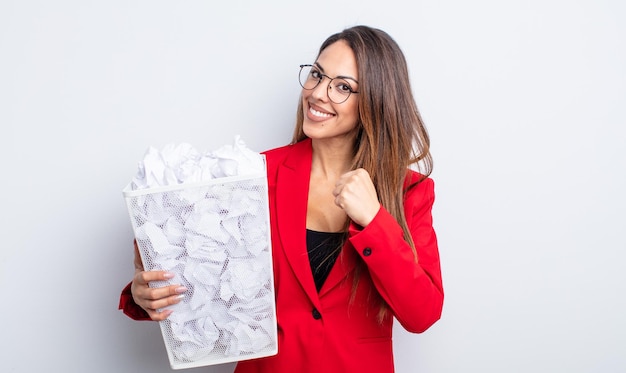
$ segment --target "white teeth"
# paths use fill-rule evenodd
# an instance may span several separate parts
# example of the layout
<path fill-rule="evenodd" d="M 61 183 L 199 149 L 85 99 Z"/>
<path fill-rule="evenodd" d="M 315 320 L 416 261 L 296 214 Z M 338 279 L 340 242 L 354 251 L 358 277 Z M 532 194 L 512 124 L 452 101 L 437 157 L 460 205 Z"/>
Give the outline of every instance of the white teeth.
<path fill-rule="evenodd" d="M 319 117 L 331 117 L 332 115 L 333 114 L 329 114 L 318 111 L 312 108 L 309 109 L 312 114 Z"/>

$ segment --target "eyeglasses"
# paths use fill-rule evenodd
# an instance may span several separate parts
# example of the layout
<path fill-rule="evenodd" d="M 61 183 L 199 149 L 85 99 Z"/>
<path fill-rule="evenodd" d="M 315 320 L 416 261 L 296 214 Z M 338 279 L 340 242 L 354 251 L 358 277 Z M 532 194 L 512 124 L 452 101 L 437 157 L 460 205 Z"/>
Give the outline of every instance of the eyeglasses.
<path fill-rule="evenodd" d="M 316 88 L 325 77 L 329 79 L 329 83 L 327 89 L 329 99 L 336 104 L 340 104 L 346 101 L 352 93 L 357 94 L 358 92 L 352 89 L 352 85 L 359 83 L 351 78 L 339 76 L 334 78 L 322 73 L 318 67 L 309 64 L 300 65 L 299 82 L 302 87 L 307 90 L 312 90 Z M 350 81 L 354 82 L 351 85 Z"/>

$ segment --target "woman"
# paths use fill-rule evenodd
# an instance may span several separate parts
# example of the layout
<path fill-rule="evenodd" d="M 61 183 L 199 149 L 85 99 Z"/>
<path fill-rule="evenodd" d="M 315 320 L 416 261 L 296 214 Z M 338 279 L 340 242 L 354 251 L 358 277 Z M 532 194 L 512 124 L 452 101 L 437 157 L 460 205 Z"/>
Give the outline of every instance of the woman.
<path fill-rule="evenodd" d="M 356 26 L 331 36 L 324 42 L 314 64 L 301 66 L 300 82 L 303 87 L 293 140 L 290 145 L 266 152 L 272 237 L 279 350 L 277 356 L 239 362 L 236 372 L 393 372 L 392 325 L 394 316 L 409 332 L 422 333 L 441 317 L 443 293 L 437 243 L 432 224 L 431 211 L 434 199 L 429 140 L 413 98 L 404 56 L 395 41 L 383 31 L 364 26 Z M 132 318 L 162 320 L 171 314 L 167 310 L 159 313 L 157 309 L 177 303 L 185 288 L 176 285 L 155 289 L 148 288 L 148 282 L 168 279 L 172 275 L 161 271 L 145 272 L 136 254 L 136 275 L 124 292 L 119 306 Z"/>

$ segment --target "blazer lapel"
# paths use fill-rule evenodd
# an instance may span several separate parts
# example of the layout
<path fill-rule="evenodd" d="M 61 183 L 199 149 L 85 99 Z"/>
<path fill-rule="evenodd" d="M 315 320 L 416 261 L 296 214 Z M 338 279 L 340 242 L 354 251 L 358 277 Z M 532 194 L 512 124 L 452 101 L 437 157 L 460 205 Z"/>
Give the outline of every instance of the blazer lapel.
<path fill-rule="evenodd" d="M 295 144 L 283 164 L 279 166 L 277 173 L 276 196 L 277 220 L 279 236 L 285 256 L 291 268 L 304 291 L 313 303 L 315 307 L 320 308 L 320 304 L 312 274 L 306 246 L 306 218 L 312 155 L 311 141 L 307 139 Z"/>

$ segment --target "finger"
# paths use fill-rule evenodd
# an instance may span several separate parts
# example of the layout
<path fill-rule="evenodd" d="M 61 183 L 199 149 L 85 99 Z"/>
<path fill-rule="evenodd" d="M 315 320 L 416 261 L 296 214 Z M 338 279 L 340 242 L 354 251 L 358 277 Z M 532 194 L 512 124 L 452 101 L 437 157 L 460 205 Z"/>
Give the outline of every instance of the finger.
<path fill-rule="evenodd" d="M 334 197 L 338 197 L 340 195 L 343 188 L 343 184 L 339 184 L 338 182 L 332 192 L 332 193 Z"/>
<path fill-rule="evenodd" d="M 187 291 L 187 288 L 178 284 L 172 284 L 167 286 L 157 287 L 150 287 L 149 284 L 154 281 L 163 281 L 173 277 L 172 273 L 161 271 L 143 271 L 135 274 L 131 288 L 134 295 L 151 300 L 163 298 L 173 295 L 178 295 Z"/>
<path fill-rule="evenodd" d="M 141 271 L 136 273 L 135 278 L 136 280 L 140 280 L 141 282 L 146 283 L 154 281 L 167 281 L 173 278 L 174 274 L 170 272 L 166 271 Z"/>
<path fill-rule="evenodd" d="M 160 311 L 154 310 L 146 310 L 150 318 L 154 321 L 162 321 L 166 319 L 171 315 L 172 311 L 173 310 L 165 310 L 158 312 Z"/>
<path fill-rule="evenodd" d="M 179 295 L 174 295 L 163 298 L 152 300 L 144 299 L 142 300 L 140 299 L 138 304 L 148 311 L 165 309 L 166 307 L 177 304 L 184 298 L 185 294 L 177 294 Z"/>
<path fill-rule="evenodd" d="M 353 171 L 349 171 L 339 176 L 339 177 L 337 180 L 335 185 L 338 186 L 346 184 L 355 172 L 354 169 Z"/>
<path fill-rule="evenodd" d="M 341 199 L 340 196 L 337 195 L 334 200 L 335 205 L 338 207 L 343 209 L 343 207 L 341 203 Z"/>
<path fill-rule="evenodd" d="M 146 285 L 135 285 L 135 282 L 131 287 L 131 292 L 135 303 L 148 312 L 151 318 L 156 319 L 163 319 L 167 317 L 167 315 L 156 316 L 155 312 L 168 306 L 179 303 L 185 296 L 183 293 L 187 291 L 186 287 L 173 285 L 161 288 L 150 288 Z"/>
<path fill-rule="evenodd" d="M 164 286 L 166 287 L 152 288 L 148 287 L 138 288 L 136 292 L 138 296 L 142 298 L 150 301 L 154 301 L 174 296 L 179 296 L 184 294 L 188 290 L 186 287 L 179 285 Z M 153 308 L 159 308 L 157 307 L 150 307 Z"/>

